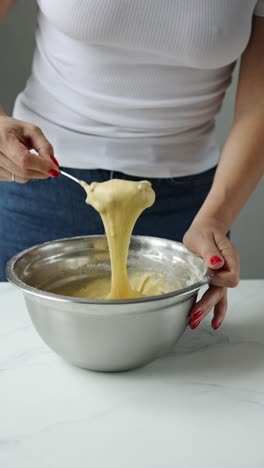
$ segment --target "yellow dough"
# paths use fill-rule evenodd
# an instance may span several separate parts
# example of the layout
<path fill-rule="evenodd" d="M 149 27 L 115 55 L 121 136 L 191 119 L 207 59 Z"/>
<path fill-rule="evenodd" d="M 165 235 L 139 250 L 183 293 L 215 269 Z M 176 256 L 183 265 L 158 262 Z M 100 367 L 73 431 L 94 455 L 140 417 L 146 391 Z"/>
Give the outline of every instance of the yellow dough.
<path fill-rule="evenodd" d="M 163 273 L 159 272 L 129 271 L 129 282 L 133 291 L 136 291 L 137 297 L 152 296 L 169 293 L 170 292 L 182 288 L 180 282 L 174 281 L 169 281 Z M 109 275 L 104 277 L 90 280 L 85 279 L 81 281 L 80 280 L 73 284 L 54 289 L 52 292 L 63 295 L 82 298 L 99 299 L 106 299 L 110 298 L 109 293 L 111 286 L 111 279 Z"/>
<path fill-rule="evenodd" d="M 111 276 L 104 272 L 98 279 L 83 280 L 77 284 L 68 285 L 53 291 L 60 294 L 77 297 L 96 299 L 125 299 L 164 294 L 182 287 L 178 282 L 169 283 L 164 274 L 158 272 L 130 271 L 128 277 L 127 261 L 130 239 L 135 223 L 142 212 L 153 204 L 155 200 L 155 194 L 149 181 L 136 182 L 114 179 L 101 183 L 94 182 L 90 185 L 83 181 L 80 182 L 87 194 L 86 203 L 94 207 L 99 213 L 103 221 L 109 248 L 111 264 Z"/>
<path fill-rule="evenodd" d="M 149 181 L 145 181 L 138 182 L 113 179 L 106 182 L 100 183 L 95 182 L 90 185 L 84 182 L 81 182 L 82 187 L 86 190 L 87 194 L 86 202 L 95 208 L 101 216 L 107 237 L 110 255 L 112 276 L 111 279 L 111 289 L 108 298 L 113 299 L 124 299 L 142 297 L 141 293 L 133 289 L 130 285 L 127 272 L 127 261 L 130 238 L 136 221 L 142 212 L 153 204 L 155 200 L 155 194 Z"/>

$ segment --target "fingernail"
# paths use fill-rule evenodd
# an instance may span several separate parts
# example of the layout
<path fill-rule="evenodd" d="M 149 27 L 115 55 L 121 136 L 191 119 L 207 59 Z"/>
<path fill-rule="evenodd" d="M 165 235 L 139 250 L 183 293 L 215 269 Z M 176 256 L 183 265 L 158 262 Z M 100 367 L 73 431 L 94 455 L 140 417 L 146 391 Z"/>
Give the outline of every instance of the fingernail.
<path fill-rule="evenodd" d="M 48 171 L 49 175 L 50 175 L 55 178 L 59 177 L 60 173 L 57 171 L 53 169 L 52 169 Z"/>
<path fill-rule="evenodd" d="M 221 324 L 221 322 L 217 322 L 216 324 L 214 323 L 212 323 L 212 327 L 214 330 L 218 330 L 216 329 L 220 328 Z"/>
<path fill-rule="evenodd" d="M 50 158 L 53 162 L 53 163 L 59 167 L 59 163 L 58 162 L 54 156 L 50 156 Z"/>
<path fill-rule="evenodd" d="M 196 320 L 202 316 L 203 312 L 202 311 L 198 311 L 192 315 L 192 320 Z"/>
<path fill-rule="evenodd" d="M 211 257 L 210 261 L 212 265 L 216 265 L 215 264 L 220 262 L 222 261 L 221 258 L 217 257 L 219 256 L 214 256 L 212 257 Z"/>
<path fill-rule="evenodd" d="M 199 325 L 201 321 L 202 320 L 198 320 L 194 321 L 192 324 L 191 322 L 190 328 L 192 329 L 196 329 Z"/>

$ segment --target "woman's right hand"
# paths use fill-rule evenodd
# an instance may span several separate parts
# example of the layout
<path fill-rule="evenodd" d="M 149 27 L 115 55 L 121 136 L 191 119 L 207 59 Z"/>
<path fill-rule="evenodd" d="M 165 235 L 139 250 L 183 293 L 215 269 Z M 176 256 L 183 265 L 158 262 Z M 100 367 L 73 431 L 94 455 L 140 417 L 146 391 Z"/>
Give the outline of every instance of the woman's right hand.
<path fill-rule="evenodd" d="M 0 116 L 0 181 L 7 181 L 14 180 L 20 183 L 25 183 L 32 179 L 45 179 L 51 176 L 56 178 L 60 174 L 57 161 L 54 157 L 52 146 L 46 138 L 39 127 L 26 122 L 15 119 L 1 113 Z M 39 155 L 33 154 L 29 151 L 33 148 Z"/>

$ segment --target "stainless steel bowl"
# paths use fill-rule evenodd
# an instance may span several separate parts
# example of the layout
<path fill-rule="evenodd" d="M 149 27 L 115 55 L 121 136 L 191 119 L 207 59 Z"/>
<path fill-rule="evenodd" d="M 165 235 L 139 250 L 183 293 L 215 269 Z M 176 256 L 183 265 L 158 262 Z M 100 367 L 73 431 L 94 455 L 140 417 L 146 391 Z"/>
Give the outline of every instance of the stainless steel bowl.
<path fill-rule="evenodd" d="M 182 289 L 165 294 L 141 299 L 118 301 L 83 299 L 55 294 L 50 292 L 53 288 L 96 277 L 101 274 L 110 275 L 109 255 L 106 238 L 102 236 L 86 236 L 88 237 L 69 238 L 38 245 L 18 254 L 8 262 L 6 270 L 7 279 L 22 290 L 31 319 L 36 329 L 46 344 L 67 361 L 79 367 L 99 371 L 124 371 L 146 364 L 168 350 L 175 344 L 186 328 L 189 312 L 196 299 L 199 288 L 207 282 L 206 268 L 202 260 L 189 252 L 181 243 L 152 237 L 132 237 L 130 247 L 128 265 L 130 270 L 162 271 L 169 280 L 175 279 L 181 282 Z"/>

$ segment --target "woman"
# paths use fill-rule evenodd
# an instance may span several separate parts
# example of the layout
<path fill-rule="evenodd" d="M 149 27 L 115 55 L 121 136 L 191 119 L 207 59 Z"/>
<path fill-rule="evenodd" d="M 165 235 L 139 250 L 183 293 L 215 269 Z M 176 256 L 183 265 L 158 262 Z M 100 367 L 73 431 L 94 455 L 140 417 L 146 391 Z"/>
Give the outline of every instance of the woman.
<path fill-rule="evenodd" d="M 256 186 L 264 171 L 263 145 L 264 141 L 264 0 L 164 0 L 111 0 L 38 0 L 39 12 L 32 72 L 25 89 L 16 100 L 13 117 L 8 117 L 1 109 L 0 124 L 0 213 L 0 246 L 1 280 L 4 280 L 4 266 L 8 258 L 21 250 L 39 242 L 69 236 L 102 233 L 102 225 L 97 213 L 85 205 L 82 190 L 60 175 L 56 159 L 79 179 L 101 181 L 111 178 L 150 179 L 157 196 L 156 204 L 144 214 L 136 225 L 134 233 L 182 240 L 189 249 L 204 258 L 212 278 L 212 284 L 201 300 L 194 306 L 190 319 L 191 329 L 196 328 L 213 307 L 212 328 L 219 328 L 227 311 L 226 288 L 237 286 L 239 279 L 239 256 L 227 236 L 232 223 Z M 242 56 L 233 127 L 221 155 L 214 140 L 214 118 L 220 107 L 236 61 Z M 14 0 L 0 0 L 0 15 L 4 17 Z M 39 156 L 31 153 L 33 148 Z"/>

